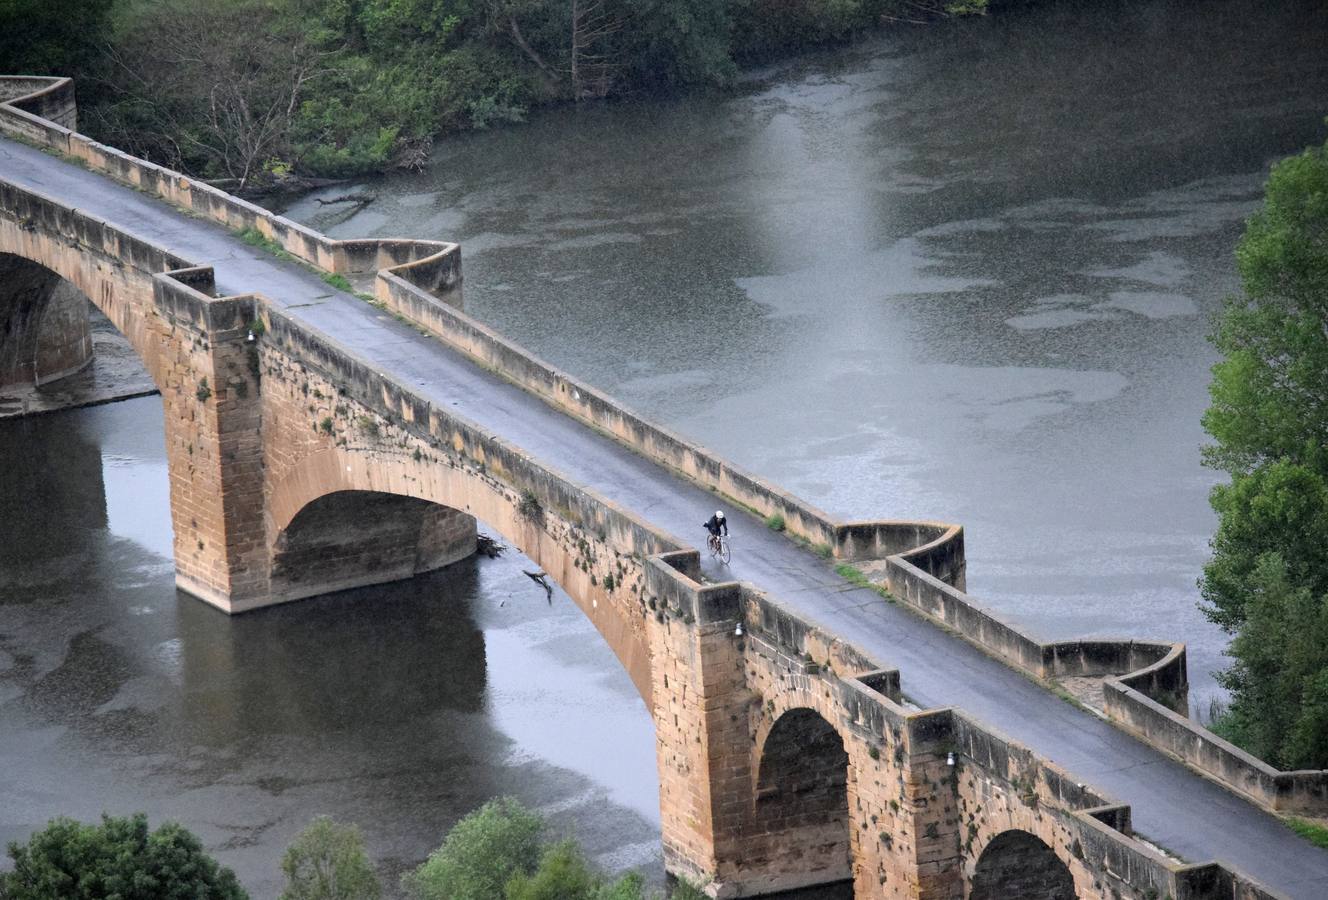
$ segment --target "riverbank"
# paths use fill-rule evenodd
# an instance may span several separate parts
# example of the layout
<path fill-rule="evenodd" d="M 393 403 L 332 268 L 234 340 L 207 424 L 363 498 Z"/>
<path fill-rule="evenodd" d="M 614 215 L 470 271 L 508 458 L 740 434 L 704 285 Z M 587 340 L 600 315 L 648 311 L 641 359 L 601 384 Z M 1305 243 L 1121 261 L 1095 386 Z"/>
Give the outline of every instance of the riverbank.
<path fill-rule="evenodd" d="M 80 372 L 40 386 L 13 385 L 0 389 L 0 419 L 26 416 L 97 405 L 156 394 L 158 390 L 127 340 L 118 332 L 110 321 L 89 302 L 89 320 L 93 351 L 92 361 Z"/>
<path fill-rule="evenodd" d="M 0 37 L 0 53 L 19 71 L 73 77 L 80 87 L 80 128 L 97 139 L 200 179 L 215 180 L 238 192 L 297 186 L 376 172 L 422 169 L 436 138 L 523 121 L 531 111 L 613 97 L 665 98 L 730 88 L 741 70 L 827 45 L 841 45 L 891 25 L 903 29 L 986 13 L 989 0 L 720 0 L 660 0 L 650 3 L 560 0 L 537 4 L 434 5 L 370 0 L 354 5 L 286 0 L 234 0 L 223 5 L 194 0 L 142 4 L 129 0 L 98 0 L 80 11 L 86 20 L 73 24 L 58 9 L 31 5 L 9 29 L 0 13 L 0 34 L 15 30 L 32 38 L 11 47 Z"/>

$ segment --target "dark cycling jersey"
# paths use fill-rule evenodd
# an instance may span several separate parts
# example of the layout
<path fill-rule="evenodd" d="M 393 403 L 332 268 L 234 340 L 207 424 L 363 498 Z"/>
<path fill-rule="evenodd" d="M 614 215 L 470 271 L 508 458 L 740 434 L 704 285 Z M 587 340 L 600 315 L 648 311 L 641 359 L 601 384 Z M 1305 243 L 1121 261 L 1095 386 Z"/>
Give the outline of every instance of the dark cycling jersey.
<path fill-rule="evenodd" d="M 704 527 L 709 531 L 711 535 L 718 536 L 722 532 L 724 535 L 728 534 L 726 518 L 719 518 L 712 515 L 708 521 L 704 523 Z"/>

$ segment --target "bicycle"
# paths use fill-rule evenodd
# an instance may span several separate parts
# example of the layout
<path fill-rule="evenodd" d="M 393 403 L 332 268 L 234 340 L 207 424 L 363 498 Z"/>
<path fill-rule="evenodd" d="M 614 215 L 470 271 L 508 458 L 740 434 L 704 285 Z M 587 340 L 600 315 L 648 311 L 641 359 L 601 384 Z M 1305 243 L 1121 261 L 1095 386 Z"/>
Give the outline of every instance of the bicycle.
<path fill-rule="evenodd" d="M 728 535 L 710 535 L 708 541 L 710 551 L 713 558 L 718 558 L 726 565 L 731 561 L 731 550 Z"/>

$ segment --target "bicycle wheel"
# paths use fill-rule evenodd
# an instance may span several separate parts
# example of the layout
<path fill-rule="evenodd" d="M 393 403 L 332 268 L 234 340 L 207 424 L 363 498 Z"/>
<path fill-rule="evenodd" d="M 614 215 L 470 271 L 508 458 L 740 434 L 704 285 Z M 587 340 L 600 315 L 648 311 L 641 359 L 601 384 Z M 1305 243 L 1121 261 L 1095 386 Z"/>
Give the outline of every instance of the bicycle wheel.
<path fill-rule="evenodd" d="M 719 556 L 723 563 L 727 565 L 731 559 L 731 550 L 730 543 L 727 537 L 725 537 L 720 539 L 720 549 Z"/>

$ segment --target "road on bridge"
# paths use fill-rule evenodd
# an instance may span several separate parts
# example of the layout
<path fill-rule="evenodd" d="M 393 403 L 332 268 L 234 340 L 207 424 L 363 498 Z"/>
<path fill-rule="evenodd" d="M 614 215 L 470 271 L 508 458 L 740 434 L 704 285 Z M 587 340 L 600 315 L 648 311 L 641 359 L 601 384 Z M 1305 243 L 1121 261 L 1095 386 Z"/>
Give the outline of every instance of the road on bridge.
<path fill-rule="evenodd" d="M 833 564 L 768 529 L 757 519 L 735 510 L 730 519 L 735 551 L 731 567 L 708 570 L 710 577 L 746 580 L 900 671 L 904 694 L 921 707 L 957 706 L 1133 809 L 1133 824 L 1139 835 L 1190 862 L 1222 861 L 1296 900 L 1328 899 L 1328 854 L 1297 836 L 1277 819 L 1093 715 L 1070 704 L 962 640 L 834 574 Z M 262 293 L 290 314 L 362 355 L 373 367 L 527 451 L 547 465 L 693 545 L 702 546 L 701 522 L 716 508 L 716 495 L 650 462 L 350 294 L 334 290 L 314 272 L 251 247 L 220 226 L 194 219 L 158 201 L 22 144 L 0 138 L 0 177 L 46 194 L 144 237 L 199 265 L 214 265 L 218 289 L 225 294 Z M 908 510 L 881 510 L 882 517 L 906 517 Z"/>

